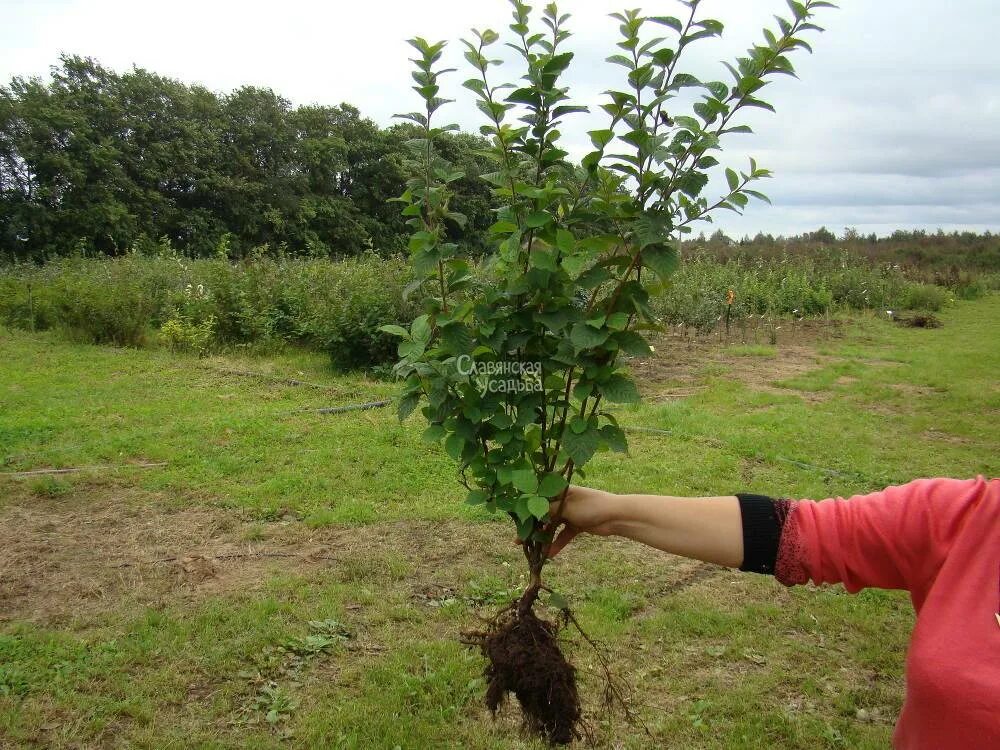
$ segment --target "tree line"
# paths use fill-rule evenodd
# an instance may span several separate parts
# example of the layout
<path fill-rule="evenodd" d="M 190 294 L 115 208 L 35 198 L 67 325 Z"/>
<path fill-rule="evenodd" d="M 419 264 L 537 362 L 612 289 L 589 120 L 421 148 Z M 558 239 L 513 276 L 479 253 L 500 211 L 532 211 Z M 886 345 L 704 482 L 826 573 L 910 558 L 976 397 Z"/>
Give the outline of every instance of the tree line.
<path fill-rule="evenodd" d="M 247 86 L 224 95 L 135 68 L 120 75 L 90 58 L 63 55 L 48 80 L 16 77 L 0 89 L 0 258 L 38 261 L 71 254 L 121 255 L 131 249 L 153 252 L 164 243 L 190 257 L 226 256 L 239 259 L 255 248 L 267 247 L 293 256 L 350 257 L 370 248 L 386 255 L 406 249 L 408 233 L 397 204 L 388 201 L 404 192 L 408 171 L 406 141 L 419 135 L 410 123 L 381 128 L 349 104 L 296 106 L 269 89 Z M 818 246 L 836 247 L 881 263 L 1000 270 L 1000 236 L 991 233 L 900 231 L 881 238 L 848 230 L 841 238 L 822 228 L 794 237 L 763 234 L 731 240 L 721 230 L 685 241 L 725 260 L 734 257 L 767 257 L 814 252 Z M 466 175 L 454 184 L 453 208 L 469 218 L 465 226 L 449 225 L 450 239 L 474 254 L 487 251 L 495 201 L 481 174 L 492 170 L 484 156 L 486 140 L 471 133 L 450 133 L 441 138 L 442 155 Z"/>
<path fill-rule="evenodd" d="M 0 256 L 39 260 L 75 252 L 115 255 L 167 241 L 178 251 L 196 258 L 224 252 L 235 258 L 263 245 L 293 254 L 319 256 L 354 255 L 368 248 L 387 253 L 404 249 L 408 235 L 397 205 L 389 202 L 406 188 L 405 140 L 414 136 L 410 125 L 381 128 L 352 106 L 294 106 L 270 89 L 248 86 L 223 95 L 135 68 L 120 75 L 90 58 L 63 56 L 51 72 L 51 81 L 16 77 L 0 90 Z M 469 217 L 465 229 L 453 227 L 453 240 L 473 251 L 483 248 L 486 228 L 492 223 L 492 198 L 481 174 L 483 138 L 459 132 L 446 139 L 447 157 L 467 175 L 456 186 L 455 208 Z"/>

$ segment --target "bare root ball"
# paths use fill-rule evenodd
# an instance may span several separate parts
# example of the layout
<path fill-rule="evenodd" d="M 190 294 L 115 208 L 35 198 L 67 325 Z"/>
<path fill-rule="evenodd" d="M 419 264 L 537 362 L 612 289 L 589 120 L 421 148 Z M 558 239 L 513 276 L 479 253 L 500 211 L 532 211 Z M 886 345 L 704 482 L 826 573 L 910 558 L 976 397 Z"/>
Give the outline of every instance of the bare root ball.
<path fill-rule="evenodd" d="M 579 737 L 582 712 L 577 687 L 575 669 L 565 658 L 558 644 L 559 625 L 539 618 L 530 607 L 511 606 L 497 614 L 485 631 L 466 634 L 467 642 L 479 647 L 488 661 L 484 674 L 487 683 L 486 704 L 494 716 L 504 704 L 509 694 L 514 694 L 522 709 L 525 729 L 544 738 L 552 744 L 567 744 Z"/>

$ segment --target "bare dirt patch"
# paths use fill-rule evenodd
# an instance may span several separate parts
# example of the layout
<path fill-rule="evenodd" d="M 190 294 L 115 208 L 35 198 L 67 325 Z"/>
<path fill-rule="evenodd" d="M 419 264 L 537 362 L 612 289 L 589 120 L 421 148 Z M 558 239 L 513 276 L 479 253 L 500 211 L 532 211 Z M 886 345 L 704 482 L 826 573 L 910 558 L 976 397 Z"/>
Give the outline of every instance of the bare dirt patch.
<path fill-rule="evenodd" d="M 700 391 L 706 372 L 717 373 L 723 378 L 735 380 L 755 390 L 784 395 L 794 394 L 811 401 L 826 399 L 826 393 L 807 393 L 782 387 L 778 383 L 812 372 L 832 359 L 816 352 L 820 344 L 843 335 L 841 321 L 810 320 L 806 321 L 783 321 L 777 332 L 777 342 L 774 356 L 742 356 L 731 353 L 730 348 L 742 344 L 770 343 L 769 332 L 743 335 L 735 328 L 728 337 L 718 334 L 686 335 L 675 328 L 654 340 L 655 354 L 649 357 L 633 359 L 630 364 L 645 399 L 654 403 L 690 396 Z"/>
<path fill-rule="evenodd" d="M 922 433 L 922 437 L 927 440 L 943 442 L 959 445 L 968 444 L 972 442 L 967 438 L 942 431 L 935 429 L 930 429 Z"/>
<path fill-rule="evenodd" d="M 261 590 L 274 575 L 329 575 L 336 580 L 373 582 L 386 589 L 395 587 L 417 591 L 461 591 L 477 570 L 492 570 L 503 559 L 511 571 L 520 571 L 521 554 L 500 525 L 457 521 L 412 521 L 360 527 L 335 526 L 312 529 L 292 517 L 262 525 L 237 511 L 213 507 L 169 508 L 161 496 L 132 489 L 84 487 L 58 498 L 16 497 L 0 510 L 0 621 L 29 620 L 52 625 L 74 621 L 83 626 L 107 610 L 138 609 L 226 594 Z M 642 557 L 640 568 L 654 589 L 667 589 L 690 574 L 688 563 L 633 545 L 609 545 L 609 553 L 630 561 Z"/>

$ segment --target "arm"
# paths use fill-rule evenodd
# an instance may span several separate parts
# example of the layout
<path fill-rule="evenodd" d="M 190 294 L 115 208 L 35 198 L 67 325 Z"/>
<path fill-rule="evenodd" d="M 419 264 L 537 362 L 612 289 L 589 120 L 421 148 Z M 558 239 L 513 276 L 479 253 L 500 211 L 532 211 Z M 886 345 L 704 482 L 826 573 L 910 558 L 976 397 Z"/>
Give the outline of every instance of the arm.
<path fill-rule="evenodd" d="M 732 567 L 740 567 L 744 558 L 743 527 L 739 500 L 736 496 L 689 498 L 648 495 L 617 495 L 598 490 L 574 486 L 570 488 L 563 503 L 562 518 L 566 525 L 557 536 L 548 553 L 553 557 L 581 532 L 605 536 L 620 536 L 652 546 L 670 553 Z M 557 514 L 559 503 L 553 503 L 553 514 Z"/>
<path fill-rule="evenodd" d="M 772 573 L 785 585 L 807 583 L 843 583 L 851 593 L 866 587 L 907 589 L 917 594 L 933 581 L 967 515 L 982 498 L 988 484 L 982 480 L 924 479 L 868 495 L 819 501 L 775 501 L 759 496 L 683 498 L 642 495 L 619 495 L 571 486 L 561 511 L 565 525 L 552 544 L 548 555 L 553 556 L 580 532 L 628 537 L 671 553 L 755 572 Z M 553 516 L 559 512 L 559 503 L 553 503 Z"/>
<path fill-rule="evenodd" d="M 801 501 L 794 504 L 785 524 L 775 574 L 781 582 L 790 585 L 812 581 L 816 583 L 841 583 L 852 593 L 866 587 L 910 590 L 919 600 L 934 580 L 968 517 L 983 499 L 989 484 L 982 477 L 973 480 L 921 479 L 870 494 L 824 500 L 819 502 Z"/>

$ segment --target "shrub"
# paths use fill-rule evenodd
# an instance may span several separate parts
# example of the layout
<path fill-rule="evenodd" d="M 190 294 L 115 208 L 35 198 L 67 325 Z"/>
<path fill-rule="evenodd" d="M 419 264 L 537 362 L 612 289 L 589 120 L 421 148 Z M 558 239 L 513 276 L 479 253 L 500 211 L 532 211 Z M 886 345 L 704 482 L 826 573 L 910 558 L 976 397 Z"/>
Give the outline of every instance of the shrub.
<path fill-rule="evenodd" d="M 543 587 L 542 576 L 568 485 L 600 449 L 626 452 L 627 438 L 607 405 L 639 401 L 639 390 L 622 366 L 621 355 L 647 355 L 651 349 L 642 332 L 658 326 L 649 299 L 674 278 L 679 258 L 676 238 L 723 207 L 739 212 L 752 198 L 767 199 L 748 185 L 771 174 L 751 159 L 747 173 L 723 168 L 729 189 L 717 200 L 702 195 L 725 135 L 750 129 L 737 124 L 742 107 L 772 107 L 757 96 L 772 75 L 794 71 L 786 54 L 807 44 L 795 35 L 820 28 L 809 21 L 815 9 L 831 5 L 823 0 L 790 1 L 794 20 L 779 19 L 779 33 L 764 30 L 766 45 L 756 45 L 729 70 L 736 82 L 702 81 L 675 65 L 690 43 L 722 33 L 718 20 L 696 18 L 699 0 L 687 0 L 688 22 L 668 16 L 642 17 L 637 9 L 611 15 L 619 22 L 619 50 L 607 62 L 625 67 L 621 89 L 607 92 L 605 128 L 588 131 L 594 148 L 575 165 L 559 144 L 564 119 L 589 108 L 574 103 L 561 78 L 575 56 L 562 47 L 569 34 L 555 3 L 547 4 L 537 25 L 527 3 L 512 0 L 513 20 L 506 46 L 518 50 L 523 64 L 514 77 L 494 50 L 502 35 L 486 28 L 464 42 L 472 76 L 464 84 L 489 122 L 481 129 L 490 139 L 489 157 L 496 171 L 483 175 L 502 205 L 490 233 L 496 240 L 495 283 L 470 296 L 473 273 L 446 229 L 468 222 L 453 206 L 454 185 L 463 175 L 435 146 L 453 126 L 431 124 L 445 100 L 438 97 L 443 42 L 409 39 L 417 54 L 412 75 L 424 110 L 398 116 L 419 126 L 407 188 L 399 200 L 412 233 L 409 245 L 415 273 L 426 299 L 423 313 L 408 326 L 385 327 L 401 339 L 396 372 L 406 381 L 398 409 L 402 419 L 421 406 L 428 441 L 439 442 L 459 465 L 468 503 L 508 517 L 515 525 L 531 575 L 524 593 L 478 632 L 465 635 L 488 658 L 486 704 L 495 714 L 509 692 L 518 697 L 528 727 L 553 744 L 569 743 L 580 734 L 581 708 L 574 673 L 559 649 L 558 624 L 541 620 L 533 610 Z M 814 295 L 807 273 L 786 273 L 776 288 L 779 304 L 815 307 L 827 298 Z M 689 86 L 705 89 L 696 103 L 671 101 Z M 548 602 L 565 611 L 563 622 L 577 622 L 554 593 Z"/>
<path fill-rule="evenodd" d="M 383 325 L 402 322 L 413 316 L 417 306 L 404 298 L 404 290 L 412 275 L 406 262 L 396 256 L 383 261 L 372 254 L 331 264 L 320 262 L 303 267 L 295 283 L 287 290 L 286 307 L 295 308 L 298 321 L 297 336 L 306 344 L 329 353 L 333 367 L 348 369 L 386 363 L 395 359 L 396 340 L 378 329 Z"/>
<path fill-rule="evenodd" d="M 927 284 L 913 284 L 908 287 L 903 295 L 901 308 L 911 310 L 938 311 L 948 303 L 950 299 L 948 291 L 944 288 Z"/>
<path fill-rule="evenodd" d="M 91 343 L 108 343 L 120 346 L 140 346 L 144 344 L 150 327 L 159 322 L 159 312 L 163 309 L 168 289 L 168 276 L 160 266 L 138 256 L 131 255 L 114 261 L 93 261 L 77 258 L 60 261 L 61 268 L 52 278 L 51 296 L 57 323 L 77 339 Z"/>
<path fill-rule="evenodd" d="M 173 318 L 164 323 L 160 332 L 163 339 L 173 350 L 191 351 L 203 356 L 210 350 L 214 332 L 215 317 L 209 317 L 200 323 L 194 324 L 182 318 Z"/>
<path fill-rule="evenodd" d="M 414 275 L 406 262 L 397 257 L 380 258 L 372 253 L 344 260 L 289 258 L 260 249 L 245 261 L 234 263 L 222 258 L 191 260 L 176 255 L 169 247 L 159 245 L 152 255 L 131 254 L 119 259 L 70 257 L 43 265 L 19 264 L 0 267 L 0 324 L 27 330 L 63 329 L 77 340 L 135 346 L 174 320 L 161 338 L 172 347 L 200 352 L 238 347 L 269 350 L 292 344 L 328 353 L 335 368 L 382 366 L 394 359 L 394 342 L 377 328 L 413 318 L 418 306 L 403 293 Z M 861 309 L 939 309 L 951 298 L 971 299 L 1000 288 L 1000 274 L 956 272 L 916 272 L 885 265 L 874 265 L 845 254 L 791 255 L 720 262 L 714 256 L 685 246 L 684 260 L 665 289 L 649 299 L 653 313 L 663 322 L 707 331 L 715 327 L 725 312 L 727 291 L 735 292 L 729 318 L 735 321 L 750 315 L 811 316 Z M 469 264 L 465 298 L 479 297 L 498 283 L 495 265 L 487 261 Z M 207 327 L 212 333 L 196 346 L 193 330 Z"/>

